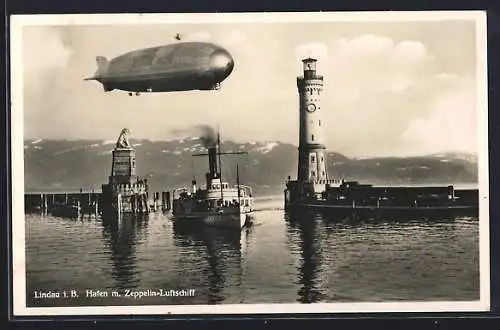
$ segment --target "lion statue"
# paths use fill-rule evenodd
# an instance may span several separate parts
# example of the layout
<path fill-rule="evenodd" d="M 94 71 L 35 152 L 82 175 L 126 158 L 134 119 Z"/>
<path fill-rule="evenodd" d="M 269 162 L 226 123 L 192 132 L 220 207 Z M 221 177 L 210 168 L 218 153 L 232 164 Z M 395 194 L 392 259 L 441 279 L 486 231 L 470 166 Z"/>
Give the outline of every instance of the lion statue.
<path fill-rule="evenodd" d="M 125 128 L 123 129 L 122 129 L 117 141 L 116 146 L 116 148 L 130 148 L 131 146 L 128 140 L 127 135 L 131 133 L 130 132 L 129 129 Z"/>

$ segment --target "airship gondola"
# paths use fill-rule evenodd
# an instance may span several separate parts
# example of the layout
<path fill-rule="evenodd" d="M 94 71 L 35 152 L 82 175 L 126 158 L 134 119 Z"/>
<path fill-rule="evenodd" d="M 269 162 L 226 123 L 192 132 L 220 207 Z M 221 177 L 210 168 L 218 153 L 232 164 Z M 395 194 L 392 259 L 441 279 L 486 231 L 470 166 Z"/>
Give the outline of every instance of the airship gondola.
<path fill-rule="evenodd" d="M 97 56 L 96 60 L 98 69 L 92 77 L 87 78 L 83 80 L 95 80 L 101 83 L 105 92 L 116 90 L 128 91 L 130 95 L 138 95 L 142 92 L 168 92 L 198 90 L 215 90 L 220 88 L 221 84 L 231 73 L 234 67 L 234 61 L 230 53 L 225 49 L 215 44 L 206 42 L 181 42 L 162 46 L 141 49 L 129 52 L 109 60 L 102 56 Z"/>

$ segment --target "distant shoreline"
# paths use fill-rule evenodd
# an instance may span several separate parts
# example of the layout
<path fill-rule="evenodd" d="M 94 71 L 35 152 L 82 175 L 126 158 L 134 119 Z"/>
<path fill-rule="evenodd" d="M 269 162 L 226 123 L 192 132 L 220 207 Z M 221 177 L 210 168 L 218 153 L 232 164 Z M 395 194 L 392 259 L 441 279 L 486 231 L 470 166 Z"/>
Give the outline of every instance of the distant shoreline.
<path fill-rule="evenodd" d="M 373 184 L 374 187 L 421 187 L 442 186 L 446 186 L 453 185 L 455 189 L 479 189 L 479 184 L 477 183 L 457 183 L 459 184 L 451 183 L 431 183 L 419 184 L 416 183 L 412 184 Z M 364 182 L 359 182 L 362 183 Z"/>

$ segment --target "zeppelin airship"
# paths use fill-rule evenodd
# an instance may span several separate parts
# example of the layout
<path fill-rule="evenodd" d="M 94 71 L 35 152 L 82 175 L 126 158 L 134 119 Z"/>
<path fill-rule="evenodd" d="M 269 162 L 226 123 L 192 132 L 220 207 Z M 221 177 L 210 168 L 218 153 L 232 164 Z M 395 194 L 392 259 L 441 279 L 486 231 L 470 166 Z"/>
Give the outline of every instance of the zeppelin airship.
<path fill-rule="evenodd" d="M 234 67 L 234 61 L 231 55 L 226 49 L 209 42 L 180 42 L 161 46 L 141 49 L 129 52 L 109 60 L 102 56 L 97 56 L 96 60 L 98 69 L 93 77 L 86 78 L 83 80 L 95 80 L 101 83 L 105 92 L 116 90 L 128 91 L 130 95 L 138 95 L 142 92 L 168 92 L 198 90 L 216 90 L 220 88 L 221 84 L 231 73 Z"/>

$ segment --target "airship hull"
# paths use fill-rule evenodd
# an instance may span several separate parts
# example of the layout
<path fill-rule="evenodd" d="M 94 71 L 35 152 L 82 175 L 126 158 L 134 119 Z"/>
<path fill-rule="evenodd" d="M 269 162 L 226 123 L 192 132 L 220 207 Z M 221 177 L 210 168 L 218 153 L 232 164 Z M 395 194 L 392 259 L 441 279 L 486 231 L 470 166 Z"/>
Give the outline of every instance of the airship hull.
<path fill-rule="evenodd" d="M 117 57 L 108 62 L 104 57 L 97 56 L 98 69 L 94 77 L 86 80 L 97 80 L 102 84 L 105 91 L 118 90 L 133 92 L 161 92 L 217 89 L 222 81 L 226 79 L 232 72 L 234 65 L 233 59 L 226 49 L 211 43 L 189 42 L 175 44 L 138 50 L 127 53 Z"/>
<path fill-rule="evenodd" d="M 218 82 L 216 78 L 208 72 L 187 71 L 189 72 L 178 72 L 174 74 L 169 73 L 153 74 L 123 78 L 111 78 L 100 80 L 106 90 L 109 91 L 116 89 L 118 90 L 138 92 L 163 92 L 176 91 L 199 90 L 207 90 L 215 88 Z"/>

